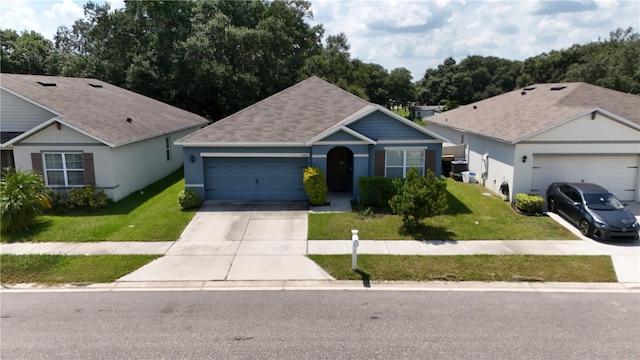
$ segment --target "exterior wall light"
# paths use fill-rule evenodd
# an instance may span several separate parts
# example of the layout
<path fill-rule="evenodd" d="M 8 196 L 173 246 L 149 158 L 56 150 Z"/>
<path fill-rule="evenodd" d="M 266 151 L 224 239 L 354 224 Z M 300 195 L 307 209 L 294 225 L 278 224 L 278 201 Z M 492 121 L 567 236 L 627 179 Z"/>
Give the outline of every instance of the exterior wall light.
<path fill-rule="evenodd" d="M 190 155 L 190 158 L 189 159 L 191 163 L 194 163 L 195 162 L 195 158 L 194 155 Z"/>
<path fill-rule="evenodd" d="M 523 155 L 522 160 L 523 164 L 524 163 L 527 161 L 528 157 L 525 155 Z"/>

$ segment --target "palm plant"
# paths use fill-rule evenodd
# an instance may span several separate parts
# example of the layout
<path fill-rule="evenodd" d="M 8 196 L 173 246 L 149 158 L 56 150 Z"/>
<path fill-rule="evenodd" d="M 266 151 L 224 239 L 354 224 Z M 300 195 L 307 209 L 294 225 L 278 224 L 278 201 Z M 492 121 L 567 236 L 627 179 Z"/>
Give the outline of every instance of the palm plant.
<path fill-rule="evenodd" d="M 3 176 L 0 185 L 0 229 L 3 231 L 13 231 L 26 229 L 35 222 L 37 216 L 42 215 L 44 211 L 51 208 L 52 201 L 47 188 L 40 175 L 31 171 L 17 171 L 14 169 L 8 169 L 3 172 Z"/>

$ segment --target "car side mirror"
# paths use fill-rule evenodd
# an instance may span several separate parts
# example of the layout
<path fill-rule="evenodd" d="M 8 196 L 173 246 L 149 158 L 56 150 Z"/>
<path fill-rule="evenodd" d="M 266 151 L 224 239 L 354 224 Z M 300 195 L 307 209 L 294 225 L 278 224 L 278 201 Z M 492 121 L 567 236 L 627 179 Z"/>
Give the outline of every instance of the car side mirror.
<path fill-rule="evenodd" d="M 580 208 L 582 207 L 582 203 L 580 202 L 574 202 L 573 204 L 575 207 Z"/>

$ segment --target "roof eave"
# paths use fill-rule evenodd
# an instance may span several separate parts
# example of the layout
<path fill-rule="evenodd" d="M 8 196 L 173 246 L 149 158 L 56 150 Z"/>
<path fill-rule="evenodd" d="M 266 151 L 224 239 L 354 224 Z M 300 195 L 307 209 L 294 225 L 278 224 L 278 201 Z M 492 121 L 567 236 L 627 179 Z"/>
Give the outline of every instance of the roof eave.
<path fill-rule="evenodd" d="M 63 114 L 60 113 L 41 104 L 10 89 L 4 86 L 0 85 L 0 89 L 4 90 L 13 95 L 27 102 L 53 114 L 57 117 L 63 117 Z"/>
<path fill-rule="evenodd" d="M 179 141 L 174 142 L 175 145 L 186 147 L 311 147 L 306 143 L 278 142 L 189 142 Z"/>

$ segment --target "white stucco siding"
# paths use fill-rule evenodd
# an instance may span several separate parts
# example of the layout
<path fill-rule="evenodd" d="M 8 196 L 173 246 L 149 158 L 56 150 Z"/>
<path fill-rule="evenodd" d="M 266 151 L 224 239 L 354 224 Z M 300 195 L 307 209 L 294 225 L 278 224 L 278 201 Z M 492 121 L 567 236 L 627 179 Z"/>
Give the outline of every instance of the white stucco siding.
<path fill-rule="evenodd" d="M 450 128 L 444 127 L 434 123 L 427 123 L 426 129 L 446 139 L 450 140 L 452 144 L 461 145 L 462 133 L 456 130 Z M 466 140 L 466 135 L 465 138 Z"/>
<path fill-rule="evenodd" d="M 0 120 L 3 132 L 25 132 L 46 121 L 54 117 L 54 114 L 23 99 L 5 90 L 1 90 L 0 97 Z"/>
<path fill-rule="evenodd" d="M 513 197 L 514 191 L 514 169 L 513 165 L 514 159 L 514 146 L 509 144 L 499 142 L 478 136 L 474 135 L 465 136 L 465 141 L 467 142 L 469 170 L 471 172 L 475 172 L 477 181 L 496 194 L 500 194 L 500 185 L 504 182 L 508 183 L 510 191 L 510 197 Z M 483 178 L 483 173 L 487 174 Z"/>
<path fill-rule="evenodd" d="M 612 119 L 597 112 L 595 118 L 591 120 L 591 113 L 568 122 L 526 139 L 527 142 L 557 141 L 574 142 L 587 141 L 591 142 L 606 141 L 618 142 L 625 141 L 639 141 L 640 137 L 639 131 L 628 125 Z"/>
<path fill-rule="evenodd" d="M 114 200 L 118 200 L 155 182 L 177 170 L 183 165 L 182 147 L 174 145 L 174 141 L 187 135 L 194 130 L 189 130 L 158 137 L 118 147 L 113 149 L 113 160 L 114 164 L 113 175 L 118 186 L 114 191 Z M 170 160 L 167 160 L 166 149 L 166 137 L 169 137 L 169 143 L 171 151 L 171 155 Z"/>

